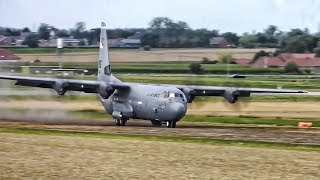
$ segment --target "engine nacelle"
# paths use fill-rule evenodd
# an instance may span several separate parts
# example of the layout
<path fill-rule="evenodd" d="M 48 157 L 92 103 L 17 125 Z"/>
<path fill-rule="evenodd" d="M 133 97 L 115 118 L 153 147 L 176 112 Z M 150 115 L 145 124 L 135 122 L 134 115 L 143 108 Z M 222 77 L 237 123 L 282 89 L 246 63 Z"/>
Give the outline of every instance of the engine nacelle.
<path fill-rule="evenodd" d="M 65 95 L 65 94 L 67 90 L 66 88 L 69 84 L 66 82 L 58 81 L 53 85 L 53 89 L 55 89 L 59 95 Z"/>
<path fill-rule="evenodd" d="M 237 102 L 239 97 L 240 97 L 241 94 L 237 91 L 235 90 L 226 90 L 223 95 L 224 98 L 231 104 L 233 104 Z"/>
<path fill-rule="evenodd" d="M 193 99 L 194 100 L 196 92 L 194 89 L 187 88 L 183 88 L 182 90 L 185 95 L 187 99 L 188 104 L 189 103 L 192 103 Z"/>
<path fill-rule="evenodd" d="M 97 93 L 104 99 L 108 99 L 114 92 L 115 90 L 112 86 L 105 84 L 101 84 L 97 89 Z"/>

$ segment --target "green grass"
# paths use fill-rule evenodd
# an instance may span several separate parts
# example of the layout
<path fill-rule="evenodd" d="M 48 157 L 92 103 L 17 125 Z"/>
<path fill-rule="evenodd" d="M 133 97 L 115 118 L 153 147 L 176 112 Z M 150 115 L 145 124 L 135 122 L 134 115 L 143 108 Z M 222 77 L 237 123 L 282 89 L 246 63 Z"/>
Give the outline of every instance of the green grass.
<path fill-rule="evenodd" d="M 47 47 L 45 48 L 7 48 L 10 50 L 14 52 L 14 53 L 21 54 L 41 54 L 56 53 L 57 51 L 57 49 L 52 47 Z M 97 48 L 85 47 L 83 48 L 65 48 L 64 47 L 63 52 L 67 53 L 80 52 L 98 52 L 99 49 Z"/>
<path fill-rule="evenodd" d="M 229 117 L 207 116 L 201 116 L 187 115 L 180 121 L 185 122 L 199 123 L 220 124 L 241 125 L 258 125 L 279 126 L 291 126 L 295 127 L 299 125 L 297 124 L 302 121 L 306 121 L 311 122 L 313 123 L 313 127 L 320 127 L 320 120 L 310 119 L 295 119 L 279 118 L 271 118 L 253 117 L 249 116 Z M 77 117 L 96 118 L 112 118 L 111 116 L 104 111 L 102 111 L 91 109 L 83 109 L 85 110 L 80 110 L 74 111 L 73 110 L 71 114 L 77 116 Z"/>
<path fill-rule="evenodd" d="M 307 151 L 320 152 L 320 145 L 312 145 L 292 144 L 288 143 L 266 142 L 247 141 L 239 140 L 228 140 L 216 139 L 201 137 L 176 136 L 167 136 L 149 135 L 127 134 L 97 133 L 99 132 L 82 132 L 54 130 L 45 130 L 26 128 L 1 127 L 0 128 L 0 133 L 30 134 L 33 135 L 43 135 L 66 136 L 77 136 L 91 138 L 98 138 L 121 139 L 137 140 L 150 141 L 172 142 L 181 143 L 193 143 L 210 145 L 219 146 L 230 146 L 249 147 L 260 148 L 277 149 L 292 150 Z"/>
<path fill-rule="evenodd" d="M 182 61 L 176 62 L 134 62 L 116 63 L 112 63 L 112 68 L 113 72 L 118 73 L 159 73 L 178 74 L 176 73 L 183 74 L 190 73 L 189 65 L 194 62 L 188 62 Z M 245 66 L 235 65 L 231 64 L 230 67 L 230 73 L 233 74 L 279 74 L 283 73 L 283 70 L 278 68 L 253 68 Z M 205 74 L 227 74 L 227 64 L 202 64 L 203 69 Z M 64 62 L 64 68 L 80 68 L 91 69 L 96 71 L 97 67 L 97 62 L 90 62 L 72 63 Z M 43 63 L 36 63 L 32 65 L 38 65 L 45 66 L 43 65 L 51 66 L 55 66 L 59 64 L 55 63 L 47 63 L 41 62 Z M 28 65 L 28 62 L 22 62 L 21 65 Z M 85 52 L 88 50 L 82 49 L 80 50 Z M 75 51 L 75 49 L 71 49 L 70 52 Z"/>
<path fill-rule="evenodd" d="M 320 127 L 320 120 L 308 119 L 296 119 L 276 118 L 270 118 L 252 117 L 248 116 L 232 117 L 227 117 L 207 116 L 195 116 L 187 115 L 181 120 L 187 122 L 192 122 L 197 123 L 202 122 L 214 124 L 226 124 L 247 125 L 258 125 L 279 126 L 298 126 L 298 123 L 302 121 L 312 122 L 313 123 L 313 127 Z"/>
<path fill-rule="evenodd" d="M 143 82 L 147 83 L 164 84 L 198 85 L 217 86 L 223 86 L 244 87 L 248 88 L 252 87 L 259 88 L 276 88 L 281 87 L 284 89 L 299 89 L 312 91 L 316 91 L 320 90 L 320 78 L 310 77 L 306 76 L 297 78 L 298 77 L 279 77 L 275 76 L 269 77 L 261 76 L 263 77 L 250 77 L 243 79 L 238 79 L 228 78 L 224 76 L 199 76 L 177 75 L 173 76 L 167 75 L 161 75 L 153 74 L 149 75 L 143 74 L 120 74 L 114 73 L 120 80 L 127 82 L 134 82 L 139 83 Z M 89 80 L 96 80 L 96 76 L 72 76 L 71 78 Z M 61 78 L 68 78 L 66 77 L 58 77 Z"/>

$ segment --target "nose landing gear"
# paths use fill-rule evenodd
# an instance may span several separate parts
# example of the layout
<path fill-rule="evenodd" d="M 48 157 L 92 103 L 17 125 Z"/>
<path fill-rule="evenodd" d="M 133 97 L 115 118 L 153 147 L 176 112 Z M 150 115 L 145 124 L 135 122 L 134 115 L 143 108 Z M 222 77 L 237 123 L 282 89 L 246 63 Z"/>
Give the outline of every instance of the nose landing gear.
<path fill-rule="evenodd" d="M 128 119 L 121 117 L 123 118 L 117 119 L 115 119 L 115 122 L 116 126 L 125 126 L 127 122 Z"/>
<path fill-rule="evenodd" d="M 115 120 L 116 127 L 117 126 L 125 126 L 127 121 L 128 121 L 129 118 L 124 117 L 122 113 L 123 112 L 119 112 L 115 111 L 112 115 Z"/>

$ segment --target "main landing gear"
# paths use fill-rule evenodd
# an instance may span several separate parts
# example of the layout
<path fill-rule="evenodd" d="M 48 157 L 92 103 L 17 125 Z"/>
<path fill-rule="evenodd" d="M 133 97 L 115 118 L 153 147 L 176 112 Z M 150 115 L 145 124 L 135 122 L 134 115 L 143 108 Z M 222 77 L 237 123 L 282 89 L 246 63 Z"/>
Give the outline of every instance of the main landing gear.
<path fill-rule="evenodd" d="M 169 121 L 163 122 L 154 120 L 150 121 L 152 122 L 153 127 L 160 127 L 163 125 L 161 124 L 166 124 L 166 127 L 169 128 L 176 128 L 176 121 Z"/>
<path fill-rule="evenodd" d="M 162 126 L 162 122 L 160 121 L 153 120 L 151 121 L 153 126 L 156 127 L 161 127 Z"/>
<path fill-rule="evenodd" d="M 167 121 L 166 124 L 167 128 L 176 128 L 176 121 Z"/>

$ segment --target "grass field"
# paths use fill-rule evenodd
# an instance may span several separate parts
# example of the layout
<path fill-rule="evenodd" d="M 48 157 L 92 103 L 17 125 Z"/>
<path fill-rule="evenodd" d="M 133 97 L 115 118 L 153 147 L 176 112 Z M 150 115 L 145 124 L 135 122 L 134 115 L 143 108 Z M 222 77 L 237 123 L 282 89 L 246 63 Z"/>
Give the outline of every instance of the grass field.
<path fill-rule="evenodd" d="M 212 60 L 215 60 L 222 53 L 228 52 L 232 53 L 234 58 L 252 58 L 255 53 L 261 50 L 270 51 L 274 51 L 274 49 L 223 49 L 201 48 L 193 48 L 191 49 L 154 49 L 151 51 L 124 49 L 120 50 L 118 49 L 112 50 L 111 48 L 110 52 L 111 63 L 120 62 L 152 62 L 175 61 L 201 61 L 204 56 Z M 29 62 L 33 60 L 38 59 L 43 62 L 56 62 L 60 60 L 55 53 L 56 49 L 46 49 L 19 49 L 13 50 L 18 53 L 18 56 L 22 58 L 22 61 Z M 64 54 L 63 60 L 67 62 L 97 62 L 98 58 L 98 49 L 87 49 L 74 49 L 66 50 L 67 53 Z"/>
<path fill-rule="evenodd" d="M 114 74 L 121 80 L 127 82 L 145 83 L 166 84 L 196 85 L 219 86 L 223 86 L 244 87 L 251 88 L 249 87 L 262 88 L 273 88 L 294 89 L 299 89 L 311 91 L 316 91 L 320 90 L 320 77 L 316 77 L 302 76 L 298 77 L 294 76 L 261 76 L 249 77 L 245 79 L 237 79 L 229 78 L 222 76 L 206 76 L 174 75 L 170 75 L 160 74 L 162 75 L 152 74 L 149 75 L 145 74 Z M 58 78 L 71 78 L 92 80 L 96 80 L 96 76 L 79 76 L 61 77 Z M 0 81 L 0 83 L 5 83 L 5 81 Z"/>
<path fill-rule="evenodd" d="M 81 133 L 41 130 L 16 129 L 0 128 L 0 162 L 1 179 L 16 178 L 27 178 L 36 179 L 40 178 L 75 179 L 155 179 L 272 179 L 276 178 L 287 179 L 316 179 L 320 176 L 319 171 L 319 148 L 315 146 L 282 144 L 278 143 L 260 143 L 240 141 L 229 141 L 195 138 L 171 137 L 165 137 L 134 135 L 124 135 L 93 133 Z"/>

